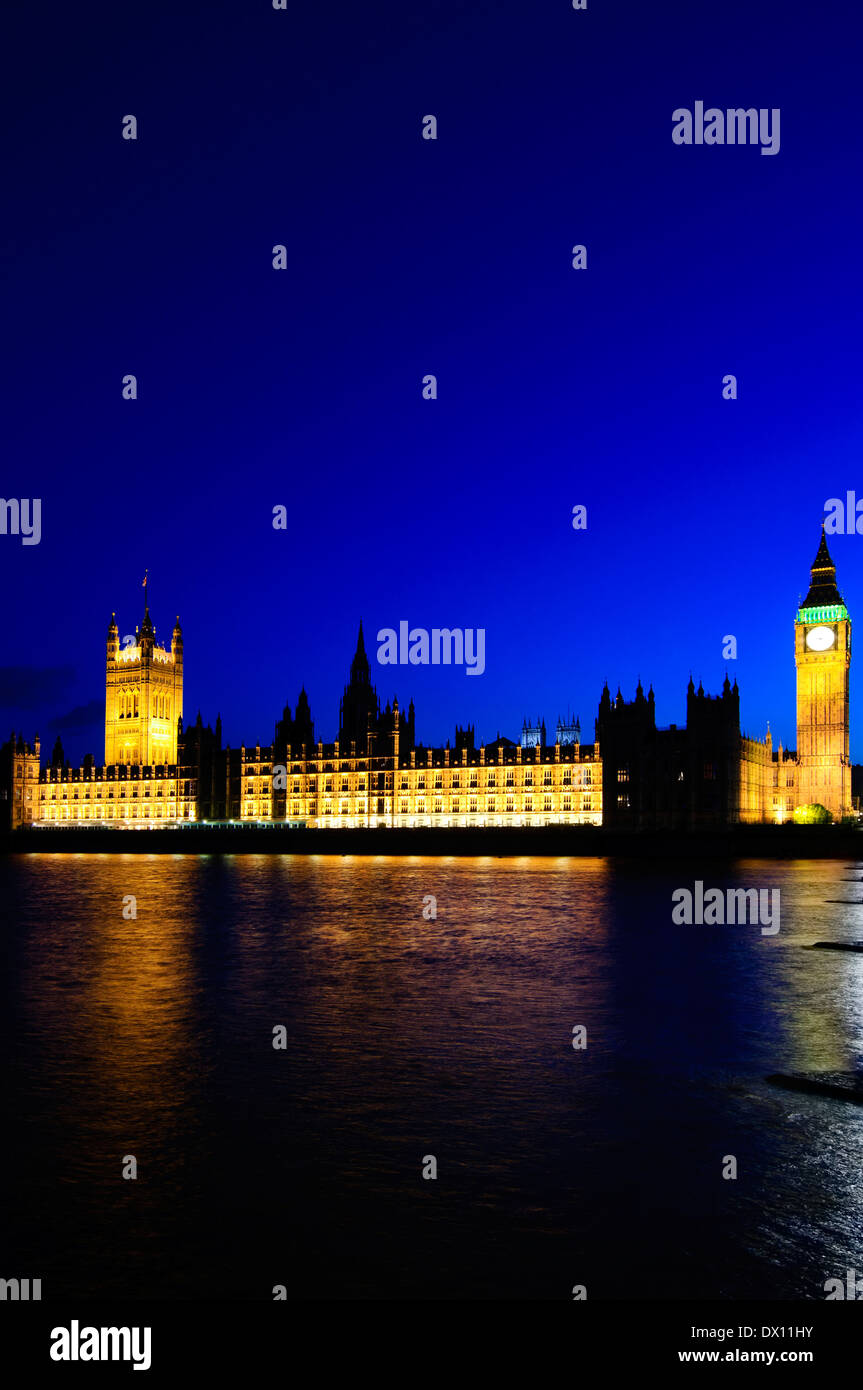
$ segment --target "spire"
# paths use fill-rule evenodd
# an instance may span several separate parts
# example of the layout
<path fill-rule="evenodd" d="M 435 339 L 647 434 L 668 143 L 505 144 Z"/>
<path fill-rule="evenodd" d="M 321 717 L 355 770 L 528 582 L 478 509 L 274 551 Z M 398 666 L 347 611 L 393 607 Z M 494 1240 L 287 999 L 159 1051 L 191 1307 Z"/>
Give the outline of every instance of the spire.
<path fill-rule="evenodd" d="M 821 538 L 815 558 L 811 567 L 810 588 L 801 606 L 805 608 L 843 603 L 842 598 L 836 584 L 836 569 L 827 546 L 824 522 L 822 522 Z"/>
<path fill-rule="evenodd" d="M 154 631 L 152 620 L 149 613 L 149 573 L 147 569 L 143 583 L 145 602 L 145 612 L 140 631 L 142 636 L 152 636 Z"/>
<path fill-rule="evenodd" d="M 364 685 L 371 685 L 371 671 L 364 643 L 363 626 L 360 620 L 355 654 L 351 663 L 350 674 L 350 683 L 355 684 L 359 682 Z"/>

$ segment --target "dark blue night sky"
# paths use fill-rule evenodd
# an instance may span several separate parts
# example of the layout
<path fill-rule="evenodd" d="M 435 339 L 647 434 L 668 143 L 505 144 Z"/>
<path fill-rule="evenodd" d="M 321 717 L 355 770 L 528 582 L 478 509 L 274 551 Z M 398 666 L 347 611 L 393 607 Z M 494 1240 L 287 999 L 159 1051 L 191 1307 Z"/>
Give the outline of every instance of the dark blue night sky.
<path fill-rule="evenodd" d="M 3 630 L 0 723 L 63 738 L 69 758 L 103 753 L 104 641 L 112 609 L 123 635 L 141 621 L 143 571 L 149 566 L 156 634 L 167 642 L 177 612 L 185 628 L 186 717 L 222 715 L 227 742 L 269 742 L 277 715 L 305 682 L 319 736 L 332 740 L 360 616 L 373 654 L 377 629 L 399 624 L 486 628 L 486 673 L 470 680 L 460 668 L 378 668 L 378 694 L 416 702 L 418 740 L 444 742 L 458 721 L 516 738 L 524 715 L 577 713 L 590 740 L 601 687 L 654 682 L 659 723 L 683 722 L 688 674 L 716 693 L 725 673 L 722 636 L 736 634 L 743 728 L 794 744 L 793 616 L 817 547 L 826 498 L 862 491 L 860 18 L 849 2 L 591 0 L 585 13 L 560 0 L 337 4 L 173 3 L 20 7 L 5 24 L 3 496 L 42 498 L 42 543 L 0 536 Z M 696 103 L 781 109 L 781 148 L 675 146 L 671 111 Z M 829 541 L 851 617 L 863 623 L 863 536 Z M 852 662 L 852 755 L 863 761 L 863 679 Z M 120 399 L 124 374 L 138 376 L 139 400 Z M 438 116 L 439 140 L 421 139 L 422 116 Z M 588 270 L 571 269 L 573 244 L 588 246 Z M 121 139 L 123 115 L 139 119 L 138 141 Z M 422 400 L 424 374 L 438 376 L 439 399 Z M 722 400 L 724 374 L 737 375 L 739 399 Z M 272 247 L 287 245 L 288 270 L 272 270 Z M 572 530 L 572 507 L 588 507 L 587 531 Z M 272 529 L 275 505 L 288 506 L 289 530 Z"/>

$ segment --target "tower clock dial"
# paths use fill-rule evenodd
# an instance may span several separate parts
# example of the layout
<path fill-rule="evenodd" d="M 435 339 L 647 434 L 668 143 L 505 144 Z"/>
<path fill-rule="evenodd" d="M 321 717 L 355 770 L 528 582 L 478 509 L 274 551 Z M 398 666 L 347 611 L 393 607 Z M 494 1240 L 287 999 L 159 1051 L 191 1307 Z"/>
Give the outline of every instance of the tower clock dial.
<path fill-rule="evenodd" d="M 832 628 L 825 625 L 819 625 L 807 631 L 805 641 L 808 649 L 817 652 L 825 651 L 831 648 L 835 642 L 835 634 Z"/>

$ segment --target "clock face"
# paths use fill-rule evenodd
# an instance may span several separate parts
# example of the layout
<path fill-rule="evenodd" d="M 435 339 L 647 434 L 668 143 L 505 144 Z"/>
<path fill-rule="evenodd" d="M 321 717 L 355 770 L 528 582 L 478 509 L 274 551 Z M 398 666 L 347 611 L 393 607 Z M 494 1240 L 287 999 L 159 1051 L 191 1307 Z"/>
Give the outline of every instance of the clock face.
<path fill-rule="evenodd" d="M 835 632 L 829 627 L 822 625 L 810 629 L 806 634 L 806 645 L 808 649 L 818 652 L 827 650 L 835 644 Z"/>

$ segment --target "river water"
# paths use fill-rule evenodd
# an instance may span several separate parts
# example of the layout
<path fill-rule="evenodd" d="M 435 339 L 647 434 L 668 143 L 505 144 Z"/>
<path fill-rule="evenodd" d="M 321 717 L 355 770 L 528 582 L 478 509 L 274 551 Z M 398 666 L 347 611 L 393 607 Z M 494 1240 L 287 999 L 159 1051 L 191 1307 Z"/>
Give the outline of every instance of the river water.
<path fill-rule="evenodd" d="M 764 1079 L 772 1072 L 856 1070 L 863 1045 L 863 955 L 802 949 L 816 940 L 863 940 L 863 865 L 756 861 L 682 872 L 613 860 L 43 854 L 0 858 L 4 1088 L 2 1277 L 42 1278 L 43 1296 L 271 1299 L 277 1284 L 292 1298 L 569 1299 L 578 1283 L 591 1298 L 824 1298 L 824 1280 L 863 1268 L 863 1107 L 778 1089 Z M 675 926 L 670 894 L 698 878 L 707 886 L 780 889 L 781 931 L 765 936 L 757 926 Z M 586 1048 L 572 1048 L 576 1026 L 586 1028 Z"/>

